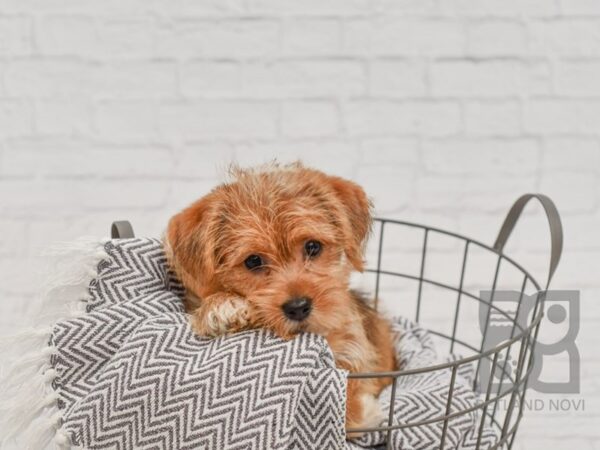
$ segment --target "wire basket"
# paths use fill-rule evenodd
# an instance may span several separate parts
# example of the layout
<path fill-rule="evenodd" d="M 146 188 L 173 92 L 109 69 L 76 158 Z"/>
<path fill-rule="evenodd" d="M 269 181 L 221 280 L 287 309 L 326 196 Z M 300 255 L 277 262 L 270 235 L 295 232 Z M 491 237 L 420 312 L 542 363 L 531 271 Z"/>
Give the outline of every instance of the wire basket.
<path fill-rule="evenodd" d="M 387 448 L 391 448 L 391 434 L 393 430 L 406 429 L 437 423 L 443 424 L 439 449 L 445 449 L 449 421 L 461 415 L 479 412 L 479 423 L 476 449 L 480 448 L 483 427 L 493 427 L 499 438 L 490 449 L 511 449 L 522 417 L 528 381 L 533 368 L 534 350 L 543 313 L 545 295 L 536 279 L 518 263 L 503 253 L 504 246 L 527 202 L 534 197 L 542 204 L 550 225 L 551 251 L 547 288 L 559 262 L 562 250 L 562 229 L 559 215 L 553 202 L 546 196 L 539 194 L 528 194 L 519 198 L 510 209 L 493 246 L 444 230 L 408 222 L 382 219 L 376 219 L 377 231 L 376 266 L 365 271 L 373 278 L 376 309 L 380 301 L 381 288 L 385 279 L 400 280 L 413 284 L 416 297 L 407 299 L 414 304 L 414 320 L 424 326 L 438 340 L 448 344 L 450 353 L 465 355 L 450 362 L 416 370 L 372 373 L 351 373 L 349 378 L 392 377 L 389 418 L 386 426 L 374 428 L 348 428 L 347 432 L 360 432 L 377 431 L 387 433 Z M 446 413 L 438 417 L 406 423 L 394 423 L 393 412 L 398 378 L 432 371 L 451 371 L 450 386 L 447 395 Z M 400 229 L 408 229 L 421 235 L 420 249 L 414 252 L 417 261 L 417 273 L 398 270 L 385 262 L 386 236 Z M 440 270 L 430 276 L 427 266 L 431 240 L 440 235 L 452 244 L 460 252 L 460 271 L 454 283 L 449 282 Z M 447 332 L 428 327 L 423 312 L 428 286 L 452 295 L 452 320 L 450 324 L 446 315 Z M 477 405 L 458 411 L 450 411 L 457 372 L 468 364 L 475 369 L 473 389 L 479 393 Z M 480 290 L 477 294 L 467 287 L 466 275 L 477 262 L 472 255 L 475 251 L 493 258 L 493 276 L 480 284 Z M 464 312 L 469 304 L 478 306 L 478 343 L 462 335 L 464 330 L 473 329 L 463 323 L 469 318 Z M 516 305 L 500 301 L 494 297 L 500 292 L 500 279 L 504 272 L 512 272 L 508 282 L 503 280 L 501 287 L 519 293 Z M 492 335 L 493 323 L 501 321 L 507 332 L 502 339 Z M 537 293 L 530 298 L 524 293 L 532 289 Z M 480 291 L 486 289 L 490 295 L 483 296 Z M 535 299 L 525 305 L 524 298 Z"/>
<path fill-rule="evenodd" d="M 528 381 L 533 369 L 535 349 L 540 323 L 543 316 L 545 293 L 561 257 L 563 236 L 560 217 L 554 204 L 548 197 L 541 194 L 526 194 L 519 198 L 510 209 L 503 223 L 493 246 L 441 229 L 408 222 L 385 219 L 376 219 L 378 237 L 374 254 L 375 266 L 365 271 L 372 277 L 375 309 L 380 305 L 380 295 L 385 279 L 402 280 L 414 284 L 415 297 L 403 298 L 414 304 L 414 320 L 427 328 L 430 334 L 449 346 L 449 353 L 458 355 L 450 362 L 423 368 L 389 372 L 349 373 L 348 378 L 392 378 L 391 397 L 387 425 L 373 428 L 348 428 L 346 433 L 361 432 L 383 432 L 387 439 L 381 448 L 392 448 L 391 432 L 395 430 L 408 429 L 438 423 L 443 425 L 438 449 L 444 450 L 447 438 L 448 422 L 463 415 L 479 412 L 479 423 L 475 449 L 480 450 L 483 427 L 494 429 L 498 437 L 496 442 L 484 450 L 508 449 L 512 447 L 522 416 Z M 504 247 L 525 206 L 533 197 L 543 205 L 550 229 L 551 249 L 548 277 L 543 291 L 537 280 L 518 263 L 503 253 Z M 446 398 L 445 414 L 424 420 L 394 424 L 393 408 L 399 378 L 436 371 L 450 371 L 450 383 Z M 385 253 L 391 251 L 386 238 L 391 232 L 408 228 L 414 233 L 410 242 L 418 242 L 414 260 L 416 269 L 414 274 L 386 262 Z M 458 268 L 454 282 L 448 280 L 449 264 L 430 275 L 427 267 L 432 255 L 431 241 L 437 236 L 445 237 L 459 253 Z M 480 394 L 476 404 L 457 411 L 451 408 L 457 374 L 468 365 L 474 368 L 473 389 Z M 424 305 L 428 296 L 438 301 L 439 292 L 450 294 L 452 298 L 447 304 L 453 309 L 442 320 L 448 331 L 428 326 Z M 467 274 L 481 263 L 472 256 L 477 252 L 482 253 L 492 260 L 490 276 L 479 281 L 476 292 L 467 280 Z M 135 235 L 129 221 L 113 222 L 111 232 L 112 238 L 131 238 Z M 469 306 L 476 305 L 478 312 L 478 330 L 474 342 L 468 334 L 469 317 L 463 313 Z M 515 294 L 517 301 L 512 303 L 513 309 L 497 298 L 502 291 L 509 289 Z M 496 321 L 501 321 L 508 332 L 500 339 L 490 333 Z M 507 280 L 502 280 L 502 274 L 510 269 L 513 275 Z M 436 295 L 427 294 L 427 287 L 436 287 Z M 532 289 L 536 294 L 530 297 L 524 293 Z M 420 239 L 413 236 L 415 232 L 420 235 Z M 406 260 L 408 255 L 403 252 L 402 257 Z M 488 296 L 481 295 L 487 289 Z M 399 292 L 395 287 L 394 296 Z"/>

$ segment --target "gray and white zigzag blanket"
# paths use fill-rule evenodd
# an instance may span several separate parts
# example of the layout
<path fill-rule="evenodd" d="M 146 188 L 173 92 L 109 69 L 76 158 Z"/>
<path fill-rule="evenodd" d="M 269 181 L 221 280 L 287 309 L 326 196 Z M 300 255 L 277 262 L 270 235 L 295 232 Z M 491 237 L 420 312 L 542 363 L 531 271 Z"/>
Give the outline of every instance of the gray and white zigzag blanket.
<path fill-rule="evenodd" d="M 326 341 L 320 336 L 304 333 L 287 342 L 262 329 L 212 339 L 197 337 L 192 332 L 183 309 L 183 289 L 168 271 L 160 242 L 155 239 L 136 238 L 74 245 L 66 267 L 56 266 L 65 275 L 49 290 L 41 306 L 41 316 L 49 325 L 39 326 L 24 335 L 21 343 L 31 349 L 2 374 L 0 424 L 6 445 L 12 441 L 16 448 L 157 449 L 369 449 L 385 443 L 386 433 L 371 432 L 354 441 L 345 441 L 344 419 L 347 372 L 337 369 Z M 450 371 L 399 377 L 393 409 L 394 424 L 402 424 L 445 415 L 450 379 Z M 399 338 L 396 347 L 405 370 L 424 367 L 441 362 L 427 332 L 407 319 L 393 321 Z M 441 420 L 418 427 L 400 428 L 391 433 L 392 449 L 438 449 L 443 429 Z M 475 412 L 457 416 L 448 422 L 445 443 L 446 449 L 474 449 L 480 422 Z M 466 368 L 458 373 L 450 413 L 466 409 L 476 404 L 470 371 Z M 492 448 L 499 438 L 485 427 L 479 449 Z M 380 395 L 382 410 L 389 411 L 391 387 Z"/>

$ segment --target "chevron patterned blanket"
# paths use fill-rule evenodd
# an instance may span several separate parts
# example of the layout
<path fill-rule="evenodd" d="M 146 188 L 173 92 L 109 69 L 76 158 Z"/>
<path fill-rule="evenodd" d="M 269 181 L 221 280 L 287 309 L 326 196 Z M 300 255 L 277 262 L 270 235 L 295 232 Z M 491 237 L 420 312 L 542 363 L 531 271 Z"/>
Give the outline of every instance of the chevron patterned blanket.
<path fill-rule="evenodd" d="M 182 306 L 183 288 L 168 272 L 160 240 L 137 238 L 77 244 L 55 269 L 64 275 L 49 289 L 39 312 L 49 326 L 38 325 L 20 340 L 32 349 L 7 371 L 1 386 L 8 401 L 0 409 L 0 427 L 18 448 L 157 449 L 357 449 L 377 447 L 386 441 L 386 433 L 373 432 L 351 442 L 345 439 L 344 423 L 346 372 L 337 369 L 325 339 L 307 333 L 287 342 L 262 329 L 214 339 L 200 338 L 192 333 Z M 402 424 L 445 414 L 451 372 L 442 372 L 400 377 L 393 405 L 394 422 Z M 398 319 L 393 324 L 401 337 L 397 343 L 398 356 L 406 369 L 424 367 L 441 361 L 427 332 L 408 320 Z M 435 422 L 415 428 L 402 428 L 391 432 L 392 449 L 439 449 L 443 423 Z M 457 416 L 448 422 L 445 449 L 475 449 L 480 422 L 475 412 Z M 474 406 L 477 397 L 471 389 L 472 373 L 466 368 L 458 373 L 450 413 Z M 496 444 L 498 437 L 487 427 L 477 448 L 485 450 Z M 379 398 L 385 412 L 392 400 L 389 387 Z"/>

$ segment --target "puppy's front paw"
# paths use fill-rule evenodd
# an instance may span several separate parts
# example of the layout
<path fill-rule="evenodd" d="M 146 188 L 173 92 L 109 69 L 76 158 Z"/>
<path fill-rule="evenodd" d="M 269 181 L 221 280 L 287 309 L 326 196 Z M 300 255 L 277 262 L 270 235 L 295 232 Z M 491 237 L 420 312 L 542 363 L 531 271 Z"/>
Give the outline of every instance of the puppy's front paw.
<path fill-rule="evenodd" d="M 378 399 L 373 395 L 369 394 L 365 394 L 361 397 L 361 401 L 363 408 L 363 426 L 366 428 L 376 427 L 380 426 L 382 422 L 386 421 L 386 416 L 379 403 Z"/>
<path fill-rule="evenodd" d="M 222 294 L 215 294 L 203 300 L 202 305 L 193 313 L 192 326 L 197 334 L 204 336 L 208 336 L 213 337 L 243 330 L 250 325 L 250 311 L 248 302 L 242 298 L 229 296 Z"/>
<path fill-rule="evenodd" d="M 346 423 L 349 428 L 372 428 L 379 427 L 387 419 L 376 397 L 372 394 L 364 393 L 359 398 L 359 411 L 360 419 L 355 422 Z M 356 439 L 362 436 L 365 432 L 354 432 L 348 434 L 348 438 Z"/>

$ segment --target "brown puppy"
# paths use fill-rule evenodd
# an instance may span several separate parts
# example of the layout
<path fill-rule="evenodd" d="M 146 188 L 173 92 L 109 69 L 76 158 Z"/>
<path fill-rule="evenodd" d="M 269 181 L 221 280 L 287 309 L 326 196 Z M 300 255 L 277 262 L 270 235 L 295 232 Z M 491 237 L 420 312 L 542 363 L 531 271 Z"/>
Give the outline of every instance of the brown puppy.
<path fill-rule="evenodd" d="M 362 271 L 364 246 L 372 224 L 370 203 L 362 189 L 352 182 L 304 167 L 298 163 L 286 166 L 275 165 L 253 170 L 234 169 L 235 181 L 220 186 L 172 218 L 166 234 L 165 246 L 170 264 L 187 290 L 187 310 L 193 314 L 192 324 L 195 331 L 201 336 L 214 336 L 250 328 L 267 327 L 286 340 L 303 331 L 323 335 L 333 351 L 337 366 L 353 372 L 388 371 L 396 369 L 390 325 L 357 294 L 349 289 L 349 277 L 352 270 Z M 348 380 L 346 426 L 351 427 L 376 427 L 382 416 L 375 397 L 392 381 L 388 378 Z"/>

